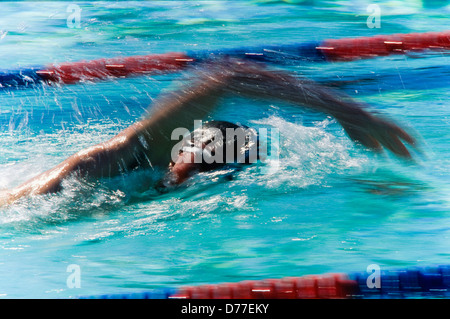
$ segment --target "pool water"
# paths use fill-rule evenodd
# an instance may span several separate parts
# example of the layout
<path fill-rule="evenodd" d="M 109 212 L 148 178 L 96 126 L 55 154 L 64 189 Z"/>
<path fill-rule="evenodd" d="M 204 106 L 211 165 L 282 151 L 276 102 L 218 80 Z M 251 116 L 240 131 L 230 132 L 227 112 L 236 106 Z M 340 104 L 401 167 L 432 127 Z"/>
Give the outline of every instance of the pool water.
<path fill-rule="evenodd" d="M 441 52 L 408 56 L 393 56 L 361 61 L 336 63 L 304 63 L 282 67 L 334 87 L 362 101 L 413 131 L 420 140 L 421 152 L 414 153 L 416 163 L 406 163 L 389 154 L 374 154 L 352 143 L 332 118 L 280 103 L 231 98 L 220 106 L 212 117 L 259 127 L 277 128 L 280 133 L 280 158 L 278 170 L 268 172 L 262 163 L 235 172 L 231 181 L 223 178 L 227 172 L 219 171 L 197 176 L 188 182 L 190 186 L 162 195 L 147 186 L 157 178 L 150 172 L 135 173 L 106 182 L 88 183 L 74 179 L 66 181 L 62 193 L 26 199 L 9 207 L 0 209 L 0 296 L 6 298 L 65 298 L 87 295 L 141 291 L 156 288 L 337 272 L 364 271 L 369 264 L 378 264 L 382 269 L 450 263 L 450 154 L 447 149 L 450 142 L 450 82 L 449 55 Z M 57 62 L 120 56 L 284 43 L 317 41 L 330 38 L 369 36 L 379 34 L 442 31 L 447 27 L 450 8 L 446 1 L 381 1 L 381 28 L 367 28 L 367 1 L 269 1 L 121 2 L 80 2 L 80 27 L 68 28 L 68 2 L 1 2 L 0 37 L 1 54 L 0 69 L 14 69 Z M 12 188 L 41 172 L 52 167 L 79 150 L 108 139 L 141 117 L 152 101 L 163 91 L 173 88 L 179 73 L 63 86 L 45 86 L 20 90 L 0 91 L 0 188 Z M 79 266 L 80 286 L 68 285 L 70 264 Z"/>

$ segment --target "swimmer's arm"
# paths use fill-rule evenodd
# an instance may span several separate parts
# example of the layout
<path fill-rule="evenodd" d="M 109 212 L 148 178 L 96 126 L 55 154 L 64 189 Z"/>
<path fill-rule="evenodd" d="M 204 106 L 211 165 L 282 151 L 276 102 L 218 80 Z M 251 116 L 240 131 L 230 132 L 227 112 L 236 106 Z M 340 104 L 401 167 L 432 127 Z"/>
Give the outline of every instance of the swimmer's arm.
<path fill-rule="evenodd" d="M 261 99 L 274 99 L 313 109 L 334 116 L 343 127 L 351 139 L 359 142 L 365 146 L 374 150 L 379 151 L 384 147 L 401 157 L 410 158 L 410 153 L 404 145 L 403 141 L 411 145 L 415 145 L 415 139 L 393 122 L 367 111 L 362 104 L 347 96 L 307 79 L 295 77 L 289 73 L 281 71 L 271 71 L 259 64 L 251 63 L 235 63 L 227 65 L 227 72 L 232 72 L 233 76 L 227 78 L 226 89 L 229 93 L 237 93 L 244 96 Z"/>
<path fill-rule="evenodd" d="M 132 137 L 128 130 L 125 130 L 107 141 L 80 151 L 73 155 L 54 167 L 25 182 L 12 190 L 3 192 L 0 196 L 0 206 L 11 203 L 25 196 L 34 195 L 38 195 L 56 192 L 60 190 L 64 179 L 71 175 L 75 175 L 83 177 L 90 177 L 97 178 L 117 175 L 120 171 L 126 171 L 131 164 L 136 161 L 136 151 L 130 141 Z"/>
<path fill-rule="evenodd" d="M 218 83 L 208 81 L 204 78 L 200 78 L 197 82 L 191 84 L 183 89 L 165 95 L 157 100 L 148 116 L 125 129 L 110 140 L 85 149 L 71 156 L 58 165 L 11 190 L 0 194 L 0 206 L 11 203 L 25 196 L 52 193 L 60 190 L 64 179 L 71 175 L 94 178 L 111 177 L 124 173 L 136 167 L 166 166 L 170 163 L 172 146 L 179 140 L 172 141 L 171 136 L 173 130 L 178 127 L 191 129 L 195 120 L 202 119 L 211 112 L 222 94 L 222 88 Z M 216 79 L 220 79 L 221 75 L 217 75 Z"/>
<path fill-rule="evenodd" d="M 416 146 L 416 142 L 414 138 L 394 122 L 383 116 L 367 110 L 366 106 L 339 92 L 337 92 L 314 83 L 305 83 L 302 89 L 313 93 L 313 98 L 309 97 L 305 102 L 311 107 L 328 114 L 332 115 L 342 126 L 350 138 L 375 151 L 381 151 L 384 147 L 400 157 L 411 159 L 411 155 L 404 143 L 414 146 Z"/>

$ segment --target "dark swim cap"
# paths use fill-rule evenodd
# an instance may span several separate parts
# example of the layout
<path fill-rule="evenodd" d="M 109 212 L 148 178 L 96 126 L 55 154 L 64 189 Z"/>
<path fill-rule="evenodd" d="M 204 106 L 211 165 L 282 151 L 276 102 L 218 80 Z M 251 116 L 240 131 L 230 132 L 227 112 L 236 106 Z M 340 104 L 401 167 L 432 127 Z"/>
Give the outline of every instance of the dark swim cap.
<path fill-rule="evenodd" d="M 203 123 L 202 127 L 195 130 L 186 138 L 181 150 L 193 152 L 202 152 L 202 168 L 206 170 L 229 164 L 248 164 L 255 163 L 258 159 L 258 146 L 259 142 L 256 130 L 247 126 L 224 121 L 211 121 Z"/>

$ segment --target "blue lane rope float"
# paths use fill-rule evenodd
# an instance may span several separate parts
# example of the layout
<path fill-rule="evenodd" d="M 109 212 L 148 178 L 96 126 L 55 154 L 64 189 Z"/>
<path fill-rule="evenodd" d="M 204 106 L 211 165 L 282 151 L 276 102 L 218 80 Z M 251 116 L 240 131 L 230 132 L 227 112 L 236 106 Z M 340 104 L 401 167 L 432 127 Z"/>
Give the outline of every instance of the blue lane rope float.
<path fill-rule="evenodd" d="M 356 272 L 348 274 L 338 273 L 333 273 L 321 275 L 310 275 L 299 277 L 289 277 L 278 279 L 272 279 L 192 286 L 176 288 L 166 288 L 134 293 L 108 294 L 89 296 L 81 296 L 80 299 L 373 299 L 446 298 L 450 297 L 450 265 L 445 265 L 426 267 L 413 267 L 405 269 L 384 270 L 379 273 L 378 285 L 373 283 L 373 274 L 366 272 Z"/>
<path fill-rule="evenodd" d="M 115 77 L 121 77 L 134 76 L 142 74 L 157 74 L 175 72 L 180 70 L 190 64 L 207 59 L 224 56 L 229 56 L 273 63 L 297 63 L 301 61 L 321 62 L 334 61 L 350 61 L 358 59 L 365 59 L 396 54 L 404 54 L 426 50 L 445 51 L 450 49 L 450 31 L 437 32 L 385 35 L 370 37 L 335 39 L 299 44 L 282 45 L 276 46 L 247 47 L 208 51 L 193 51 L 185 53 L 171 53 L 113 58 L 55 64 L 47 66 L 18 70 L 0 72 L 0 88 L 19 88 L 28 87 L 33 84 L 50 83 L 70 84 L 85 81 L 104 80 Z"/>
<path fill-rule="evenodd" d="M 40 69 L 28 68 L 30 69 L 16 70 L 12 71 L 4 70 L 0 70 L 0 88 L 21 87 L 26 87 L 41 83 L 43 79 L 36 71 Z"/>

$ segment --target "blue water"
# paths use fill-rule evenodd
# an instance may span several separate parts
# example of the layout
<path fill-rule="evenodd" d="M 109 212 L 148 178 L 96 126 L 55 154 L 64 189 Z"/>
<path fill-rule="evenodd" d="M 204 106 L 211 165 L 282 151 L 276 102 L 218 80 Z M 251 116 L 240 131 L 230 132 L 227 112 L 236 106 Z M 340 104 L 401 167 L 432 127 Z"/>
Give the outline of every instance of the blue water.
<path fill-rule="evenodd" d="M 448 151 L 450 140 L 450 74 L 448 53 L 435 53 L 410 56 L 394 56 L 362 61 L 322 64 L 305 63 L 284 67 L 296 73 L 336 87 L 360 100 L 412 130 L 420 140 L 422 153 L 415 153 L 416 164 L 406 163 L 389 154 L 375 155 L 353 144 L 333 119 L 283 104 L 231 98 L 216 111 L 214 118 L 279 129 L 281 140 L 280 166 L 276 174 L 265 173 L 258 164 L 236 173 L 233 180 L 224 182 L 221 171 L 198 176 L 189 181 L 189 187 L 161 195 L 145 187 L 154 176 L 147 172 L 118 178 L 112 182 L 85 183 L 77 180 L 66 180 L 64 191 L 58 194 L 31 198 L 0 211 L 0 296 L 7 298 L 64 298 L 86 295 L 141 291 L 146 289 L 336 272 L 364 271 L 368 265 L 376 263 L 382 268 L 450 263 L 450 155 Z M 81 10 L 80 28 L 67 27 L 67 2 L 13 2 L 0 4 L 0 68 L 8 69 L 95 58 L 292 42 L 306 42 L 332 38 L 398 33 L 441 31 L 448 27 L 450 9 L 447 2 L 381 1 L 381 28 L 370 29 L 366 26 L 368 1 L 299 1 L 279 2 L 273 1 L 121 2 L 78 2 Z M 173 88 L 177 74 L 55 87 L 47 87 L 0 92 L 0 188 L 11 188 L 60 162 L 75 152 L 109 138 L 141 117 L 148 106 L 162 91 Z M 67 266 L 79 265 L 81 288 L 71 288 L 67 283 Z"/>

